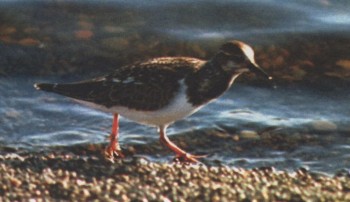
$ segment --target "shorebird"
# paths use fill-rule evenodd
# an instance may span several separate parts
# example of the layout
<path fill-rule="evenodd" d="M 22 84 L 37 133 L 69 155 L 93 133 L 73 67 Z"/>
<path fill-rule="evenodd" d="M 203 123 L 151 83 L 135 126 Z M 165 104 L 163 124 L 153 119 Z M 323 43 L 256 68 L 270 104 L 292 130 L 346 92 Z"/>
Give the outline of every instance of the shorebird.
<path fill-rule="evenodd" d="M 107 157 L 113 159 L 119 157 L 124 158 L 118 140 L 119 134 L 118 130 L 119 124 L 119 115 L 138 123 L 154 126 L 158 128 L 161 142 L 176 154 L 176 159 L 182 162 L 198 162 L 198 158 L 205 157 L 187 153 L 176 145 L 167 137 L 166 130 L 168 126 L 174 122 L 192 114 L 218 97 L 228 90 L 238 76 L 245 72 L 252 71 L 269 79 L 273 79 L 268 74 L 257 65 L 255 61 L 253 49 L 248 45 L 240 41 L 229 41 L 221 46 L 218 52 L 209 61 L 187 57 L 165 57 L 155 58 L 125 66 L 120 67 L 109 74 L 89 80 L 79 81 L 80 82 L 59 84 L 55 83 L 37 83 L 33 85 L 37 89 L 60 94 L 74 99 L 82 103 L 106 112 L 110 112 L 114 114 L 112 129 L 110 136 L 110 141 L 105 151 Z"/>

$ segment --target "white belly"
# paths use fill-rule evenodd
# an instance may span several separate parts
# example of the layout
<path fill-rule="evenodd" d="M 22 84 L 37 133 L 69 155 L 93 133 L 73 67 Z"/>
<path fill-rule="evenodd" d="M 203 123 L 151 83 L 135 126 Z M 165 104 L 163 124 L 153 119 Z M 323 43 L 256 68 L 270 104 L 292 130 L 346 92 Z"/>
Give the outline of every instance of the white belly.
<path fill-rule="evenodd" d="M 194 107 L 190 104 L 186 102 L 182 99 L 178 99 L 169 105 L 159 110 L 155 111 L 143 111 L 131 110 L 125 107 L 116 107 L 112 108 L 113 112 L 119 113 L 122 116 L 131 120 L 144 124 L 148 125 L 161 126 L 168 125 L 176 121 L 194 113 L 200 108 L 198 107 Z"/>
<path fill-rule="evenodd" d="M 202 106 L 197 106 L 195 107 L 190 104 L 187 99 L 185 85 L 181 81 L 179 86 L 181 86 L 179 91 L 171 103 L 164 107 L 158 110 L 154 111 L 141 111 L 133 109 L 130 109 L 126 107 L 119 106 L 108 108 L 91 103 L 83 101 L 77 100 L 86 105 L 108 112 L 117 113 L 126 118 L 139 123 L 148 125 L 159 126 L 163 126 L 168 125 L 178 120 L 190 115 L 199 110 Z"/>

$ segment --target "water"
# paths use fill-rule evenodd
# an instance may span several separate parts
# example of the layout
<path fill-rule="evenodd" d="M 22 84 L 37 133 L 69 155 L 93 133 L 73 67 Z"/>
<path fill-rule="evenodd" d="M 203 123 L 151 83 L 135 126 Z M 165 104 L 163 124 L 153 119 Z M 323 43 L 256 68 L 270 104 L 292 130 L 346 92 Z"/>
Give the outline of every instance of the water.
<path fill-rule="evenodd" d="M 348 10 L 350 3 L 339 1 L 314 0 L 282 1 L 275 0 L 257 1 L 177 1 L 113 1 L 103 2 L 91 1 L 84 3 L 77 1 L 68 3 L 28 2 L 9 1 L 0 3 L 0 20 L 3 24 L 0 36 L 0 74 L 9 75 L 0 78 L 0 144 L 8 146 L 35 149 L 43 149 L 55 146 L 66 146 L 89 143 L 106 143 L 112 120 L 112 115 L 88 108 L 62 96 L 36 91 L 32 84 L 39 81 L 62 82 L 88 78 L 120 64 L 122 60 L 128 63 L 138 58 L 162 55 L 166 50 L 159 45 L 159 41 L 189 42 L 215 50 L 217 44 L 227 39 L 236 38 L 259 44 L 277 43 L 281 40 L 288 40 L 288 36 L 303 36 L 303 34 L 327 34 L 334 37 L 345 36 L 349 32 L 350 17 Z M 349 167 L 350 134 L 350 89 L 345 85 L 329 84 L 330 87 L 307 85 L 302 80 L 286 85 L 253 85 L 239 81 L 222 97 L 193 115 L 172 125 L 169 129 L 170 138 L 178 138 L 193 133 L 189 141 L 194 152 L 209 154 L 205 161 L 212 164 L 218 161 L 223 164 L 250 168 L 258 166 L 274 166 L 281 169 L 294 169 L 302 166 L 318 171 L 333 173 L 340 169 Z M 155 128 L 139 125 L 122 118 L 120 125 L 122 147 L 132 145 L 158 144 L 158 136 Z M 224 132 L 228 134 L 217 141 L 197 145 L 195 139 L 213 138 L 202 131 Z M 146 154 L 138 153 L 156 161 L 166 161 L 167 155 Z M 244 138 L 239 135 L 244 130 L 258 131 L 258 137 Z M 185 55 L 193 55 L 186 49 L 171 50 Z M 264 131 L 273 134 L 270 138 L 264 138 Z M 73 74 L 81 67 L 87 67 L 77 75 Z M 240 136 L 239 141 L 231 141 L 234 136 Z M 90 32 L 81 32 L 77 34 L 77 29 Z M 150 53 L 149 49 L 159 51 Z M 323 69 L 321 65 L 314 69 Z M 130 41 L 118 40 L 126 38 Z"/>
<path fill-rule="evenodd" d="M 349 131 L 350 113 L 350 108 L 348 104 L 350 97 L 349 89 L 340 89 L 328 92 L 318 92 L 314 89 L 301 86 L 270 88 L 254 87 L 242 84 L 236 84 L 225 95 L 193 115 L 172 125 L 169 129 L 170 136 L 181 135 L 189 131 L 198 131 L 202 129 L 219 128 L 230 128 L 238 131 L 245 130 L 260 130 L 268 128 L 278 128 L 283 131 L 291 131 L 280 144 L 288 144 L 288 136 L 300 132 L 300 136 L 311 134 L 320 134 L 316 142 L 301 141 L 300 146 L 287 146 L 279 150 L 267 147 L 262 144 L 245 148 L 243 152 L 234 153 L 221 148 L 202 148 L 193 143 L 194 150 L 202 151 L 206 149 L 210 155 L 208 159 L 221 159 L 225 164 L 247 167 L 270 165 L 288 169 L 306 166 L 317 170 L 330 172 L 347 166 L 350 139 L 345 134 Z M 104 143 L 111 128 L 112 115 L 82 106 L 67 98 L 57 95 L 37 91 L 31 86 L 39 78 L 10 78 L 1 80 L 1 115 L 0 140 L 3 144 L 13 147 L 21 147 L 42 149 L 43 147 L 72 145 L 84 143 Z M 120 123 L 121 129 L 120 141 L 122 145 L 158 143 L 158 135 L 155 129 L 134 123 L 122 118 Z M 335 124 L 337 128 L 324 131 L 313 127 L 313 123 L 321 120 Z M 336 166 L 328 163 L 337 162 Z M 199 135 L 193 138 L 204 138 Z M 242 147 L 246 147 L 243 139 Z M 164 161 L 165 156 L 159 160 Z"/>

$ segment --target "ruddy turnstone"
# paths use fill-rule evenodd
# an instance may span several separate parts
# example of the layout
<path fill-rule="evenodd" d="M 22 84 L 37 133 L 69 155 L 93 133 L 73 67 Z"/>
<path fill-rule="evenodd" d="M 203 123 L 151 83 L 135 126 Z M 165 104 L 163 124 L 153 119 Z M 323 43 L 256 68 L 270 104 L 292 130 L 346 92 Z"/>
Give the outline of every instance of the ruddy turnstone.
<path fill-rule="evenodd" d="M 183 162 L 197 162 L 202 156 L 192 155 L 177 146 L 168 139 L 166 132 L 167 127 L 174 122 L 194 113 L 207 104 L 222 95 L 232 84 L 236 78 L 244 72 L 251 71 L 260 74 L 266 78 L 271 79 L 255 62 L 254 53 L 253 49 L 248 45 L 240 41 L 229 41 L 221 46 L 218 52 L 214 57 L 207 61 L 199 59 L 186 57 L 163 57 L 151 59 L 142 62 L 138 62 L 128 66 L 123 66 L 118 68 L 110 74 L 89 80 L 73 83 L 59 84 L 37 83 L 33 86 L 37 89 L 52 92 L 76 99 L 78 101 L 98 109 L 108 112 L 112 112 L 114 116 L 112 131 L 110 135 L 110 142 L 106 150 L 106 155 L 111 158 L 118 157 L 124 157 L 118 142 L 118 121 L 119 115 L 139 123 L 158 127 L 161 142 L 171 150 L 176 153 L 177 159 Z"/>

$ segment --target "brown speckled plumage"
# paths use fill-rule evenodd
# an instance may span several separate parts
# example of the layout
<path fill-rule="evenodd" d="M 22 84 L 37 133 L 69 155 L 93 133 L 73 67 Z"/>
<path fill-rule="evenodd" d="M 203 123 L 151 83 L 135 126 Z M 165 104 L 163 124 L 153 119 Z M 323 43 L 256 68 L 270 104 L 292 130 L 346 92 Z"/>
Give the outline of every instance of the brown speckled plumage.
<path fill-rule="evenodd" d="M 37 84 L 41 90 L 50 91 L 77 99 L 90 102 L 101 105 L 108 108 L 115 106 L 120 106 L 127 107 L 131 109 L 149 111 L 161 109 L 171 102 L 175 95 L 179 91 L 181 79 L 187 86 L 187 97 L 190 103 L 195 106 L 204 104 L 218 97 L 222 94 L 230 87 L 233 78 L 242 72 L 235 72 L 246 59 L 245 55 L 240 46 L 239 42 L 228 42 L 222 46 L 219 52 L 210 61 L 204 61 L 199 59 L 184 57 L 168 57 L 156 58 L 126 66 L 120 67 L 110 74 L 102 77 L 76 83 L 64 84 Z M 227 61 L 232 61 L 237 64 L 237 68 L 226 67 Z"/>
<path fill-rule="evenodd" d="M 107 107 L 122 106 L 138 110 L 156 110 L 161 108 L 169 103 L 179 89 L 180 86 L 179 81 L 194 73 L 200 68 L 204 61 L 196 59 L 183 57 L 172 58 L 168 57 L 164 57 L 136 63 L 129 66 L 124 66 L 116 70 L 112 73 L 108 75 L 94 79 L 75 83 L 51 85 L 46 87 L 45 84 L 41 84 L 40 89 L 50 91 L 80 100 L 91 102 Z"/>
<path fill-rule="evenodd" d="M 159 130 L 160 141 L 170 149 L 175 152 L 179 161 L 188 162 L 198 162 L 197 159 L 204 157 L 189 154 L 177 146 L 169 140 L 166 134 L 166 128 L 172 123 L 189 115 L 194 113 L 204 105 L 222 95 L 232 84 L 235 78 L 244 72 L 251 70 L 264 75 L 269 78 L 265 72 L 256 65 L 254 57 L 254 53 L 251 47 L 239 41 L 232 41 L 223 45 L 218 52 L 211 60 L 205 61 L 193 58 L 181 57 L 167 57 L 151 59 L 143 62 L 139 62 L 129 66 L 120 67 L 110 74 L 102 77 L 76 83 L 66 84 L 34 84 L 35 88 L 60 94 L 83 101 L 87 101 L 92 106 L 114 113 L 114 117 L 110 139 L 110 143 L 106 150 L 106 157 L 113 159 L 115 156 L 120 157 L 124 156 L 119 146 L 118 137 L 119 114 L 125 117 L 140 123 L 157 126 Z"/>

